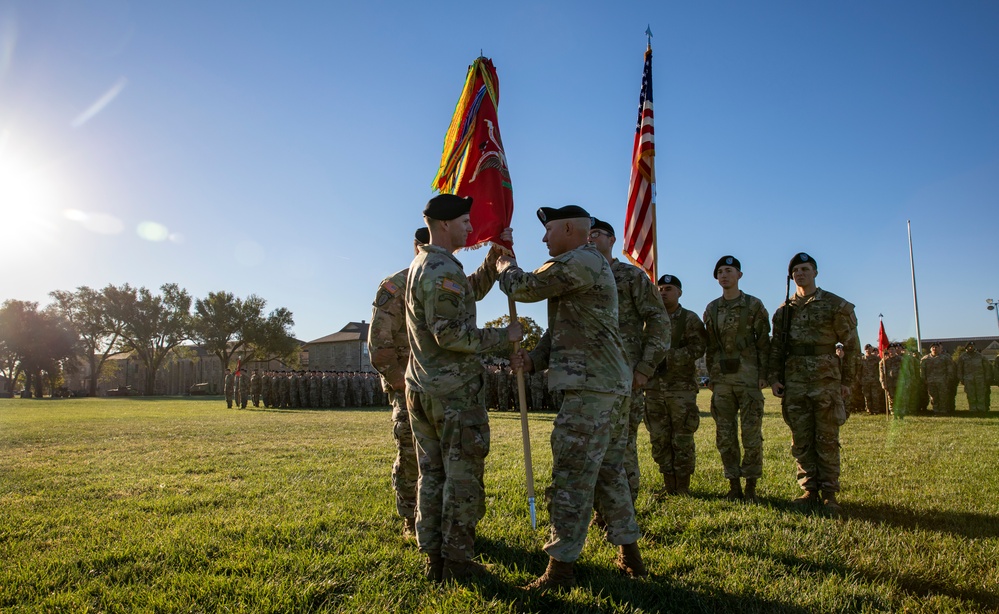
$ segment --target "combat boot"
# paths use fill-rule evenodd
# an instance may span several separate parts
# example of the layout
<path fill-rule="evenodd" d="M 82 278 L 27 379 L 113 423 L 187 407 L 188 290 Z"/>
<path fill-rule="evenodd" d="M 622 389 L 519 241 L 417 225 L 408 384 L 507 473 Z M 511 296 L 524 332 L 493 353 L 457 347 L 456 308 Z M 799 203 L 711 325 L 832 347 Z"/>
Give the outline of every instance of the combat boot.
<path fill-rule="evenodd" d="M 841 511 L 841 507 L 836 498 L 836 492 L 824 492 L 822 498 L 824 506 L 829 510 L 833 512 L 837 513 Z"/>
<path fill-rule="evenodd" d="M 752 503 L 758 502 L 756 491 L 757 478 L 747 478 L 746 481 L 744 496 L 745 501 Z"/>
<path fill-rule="evenodd" d="M 681 476 L 676 476 L 675 480 L 676 482 L 676 494 L 685 496 L 689 494 L 690 481 L 691 477 L 690 475 L 685 475 Z"/>
<path fill-rule="evenodd" d="M 466 560 L 458 561 L 449 559 L 445 559 L 442 572 L 442 581 L 453 580 L 459 582 L 475 579 L 483 579 L 492 575 L 490 566 L 484 565 L 472 560 Z"/>
<path fill-rule="evenodd" d="M 621 545 L 618 557 L 616 561 L 616 565 L 620 571 L 632 577 L 641 578 L 647 577 L 648 573 L 641 556 L 637 542 L 629 544 Z"/>
<path fill-rule="evenodd" d="M 743 492 L 741 486 L 741 482 L 739 478 L 729 479 L 730 489 L 725 496 L 726 499 L 732 501 L 743 500 Z"/>
<path fill-rule="evenodd" d="M 798 506 L 805 507 L 812 506 L 820 502 L 819 494 L 817 490 L 806 490 L 802 495 L 792 500 L 792 503 Z"/>
<path fill-rule="evenodd" d="M 404 520 L 404 526 L 402 534 L 403 538 L 407 541 L 416 541 L 416 524 L 415 517 L 406 517 Z"/>
<path fill-rule="evenodd" d="M 550 590 L 555 590 L 570 589 L 575 585 L 576 581 L 574 573 L 574 563 L 569 563 L 550 558 L 548 566 L 544 574 L 529 584 L 523 587 L 524 590 L 546 592 Z"/>
<path fill-rule="evenodd" d="M 440 554 L 428 554 L 425 562 L 424 575 L 427 580 L 438 582 L 442 581 L 443 577 L 444 559 Z"/>
<path fill-rule="evenodd" d="M 677 494 L 677 478 L 675 474 L 663 473 L 664 484 L 663 488 L 660 492 L 661 495 L 668 496 Z"/>
<path fill-rule="evenodd" d="M 607 524 L 602 516 L 598 510 L 594 510 L 593 516 L 591 520 L 590 526 L 595 527 L 605 532 L 607 528 Z"/>

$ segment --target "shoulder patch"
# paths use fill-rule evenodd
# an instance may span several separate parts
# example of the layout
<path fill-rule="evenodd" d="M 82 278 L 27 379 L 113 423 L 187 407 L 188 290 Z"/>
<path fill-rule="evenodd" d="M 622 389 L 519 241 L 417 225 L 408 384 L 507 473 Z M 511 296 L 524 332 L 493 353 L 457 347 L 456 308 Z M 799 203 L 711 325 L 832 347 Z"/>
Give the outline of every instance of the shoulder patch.
<path fill-rule="evenodd" d="M 382 307 L 391 299 L 393 295 L 388 292 L 384 289 L 380 289 L 376 296 L 375 305 L 377 307 Z"/>
<path fill-rule="evenodd" d="M 443 278 L 440 285 L 441 289 L 464 297 L 464 288 L 453 280 L 447 278 Z"/>
<path fill-rule="evenodd" d="M 397 285 L 391 280 L 386 280 L 381 287 L 391 295 L 393 295 L 397 293 L 399 289 L 398 285 Z"/>

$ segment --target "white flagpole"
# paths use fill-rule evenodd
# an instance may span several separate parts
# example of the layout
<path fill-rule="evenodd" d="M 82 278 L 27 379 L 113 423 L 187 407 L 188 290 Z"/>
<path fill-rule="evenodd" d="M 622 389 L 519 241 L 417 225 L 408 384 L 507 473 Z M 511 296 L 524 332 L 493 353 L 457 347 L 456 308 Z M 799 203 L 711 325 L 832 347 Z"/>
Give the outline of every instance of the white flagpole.
<path fill-rule="evenodd" d="M 917 358 L 921 358 L 922 354 L 921 336 L 920 331 L 918 304 L 914 263 L 912 242 L 911 229 L 911 221 L 907 220 L 908 237 L 913 294 L 917 345 Z"/>

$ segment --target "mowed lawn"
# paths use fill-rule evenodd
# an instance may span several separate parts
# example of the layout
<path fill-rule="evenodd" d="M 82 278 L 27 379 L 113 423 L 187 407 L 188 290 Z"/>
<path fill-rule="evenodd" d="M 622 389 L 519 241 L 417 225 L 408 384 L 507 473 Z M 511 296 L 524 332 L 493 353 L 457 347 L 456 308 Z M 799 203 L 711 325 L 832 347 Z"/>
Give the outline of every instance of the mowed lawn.
<path fill-rule="evenodd" d="M 483 560 L 494 565 L 495 577 L 477 584 L 441 586 L 422 580 L 422 555 L 402 540 L 389 478 L 394 452 L 389 411 L 227 410 L 221 400 L 155 399 L 0 400 L 0 612 L 935 612 L 999 612 L 999 411 L 984 416 L 916 417 L 888 421 L 884 417 L 852 416 L 843 429 L 843 517 L 799 512 L 788 503 L 797 493 L 788 432 L 770 395 L 764 421 L 766 461 L 759 505 L 729 503 L 708 409 L 709 393 L 702 390 L 697 468 L 690 497 L 661 499 L 653 494 L 661 485 L 644 428 L 639 435 L 644 484 L 637 508 L 650 579 L 630 581 L 614 571 L 614 549 L 593 529 L 576 571 L 580 585 L 570 592 L 537 596 L 517 589 L 545 570 L 547 522 L 543 493 L 549 479 L 551 414 L 530 415 L 540 527 L 531 530 L 527 512 L 519 417 L 512 413 L 491 413 L 492 447 L 486 466 L 487 514 L 479 526 L 477 548 Z"/>

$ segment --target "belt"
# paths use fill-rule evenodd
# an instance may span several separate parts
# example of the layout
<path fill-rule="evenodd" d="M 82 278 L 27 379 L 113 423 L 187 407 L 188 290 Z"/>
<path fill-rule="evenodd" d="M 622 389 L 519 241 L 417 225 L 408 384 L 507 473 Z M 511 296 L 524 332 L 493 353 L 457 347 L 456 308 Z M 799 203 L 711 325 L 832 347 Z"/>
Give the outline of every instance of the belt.
<path fill-rule="evenodd" d="M 794 356 L 810 356 L 835 355 L 836 346 L 832 344 L 795 344 L 790 347 L 789 355 Z"/>

